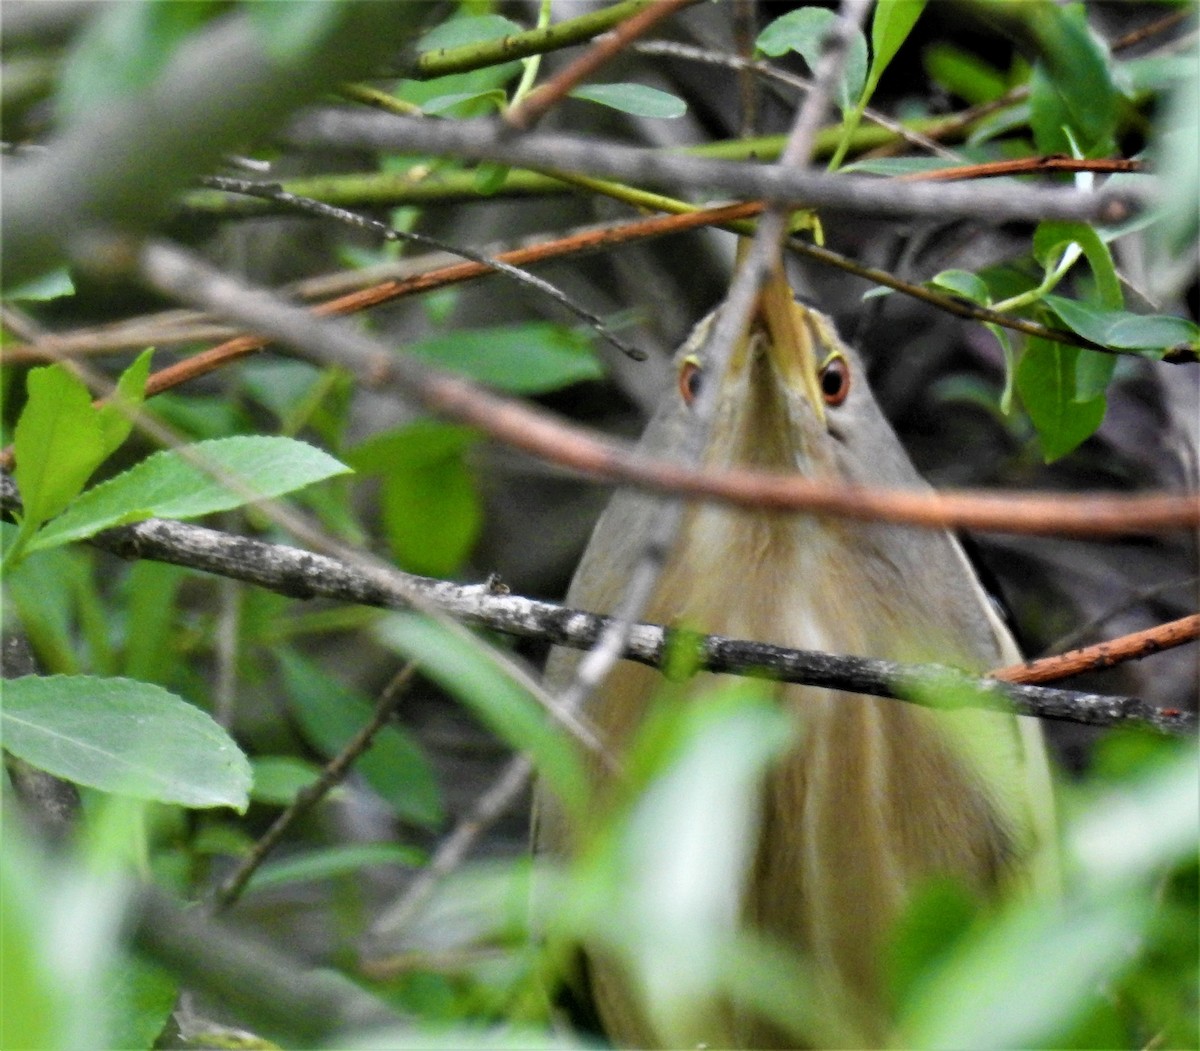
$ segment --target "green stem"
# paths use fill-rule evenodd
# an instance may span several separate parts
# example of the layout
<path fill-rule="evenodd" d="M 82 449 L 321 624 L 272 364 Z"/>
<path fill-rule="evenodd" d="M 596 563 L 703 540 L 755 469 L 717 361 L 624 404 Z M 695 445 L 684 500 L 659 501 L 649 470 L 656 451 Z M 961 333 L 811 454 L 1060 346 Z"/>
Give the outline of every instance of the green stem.
<path fill-rule="evenodd" d="M 539 71 L 542 55 L 540 52 L 525 59 L 522 77 L 509 103 L 509 107 L 518 105 L 532 89 Z M 541 30 L 549 26 L 552 0 L 542 0 L 539 11 L 537 29 Z"/>
<path fill-rule="evenodd" d="M 563 48 L 587 41 L 611 28 L 648 5 L 653 0 L 624 0 L 605 9 L 545 27 L 506 36 L 496 40 L 425 52 L 419 55 L 410 74 L 415 79 L 424 80 L 455 73 L 460 73 Z"/>

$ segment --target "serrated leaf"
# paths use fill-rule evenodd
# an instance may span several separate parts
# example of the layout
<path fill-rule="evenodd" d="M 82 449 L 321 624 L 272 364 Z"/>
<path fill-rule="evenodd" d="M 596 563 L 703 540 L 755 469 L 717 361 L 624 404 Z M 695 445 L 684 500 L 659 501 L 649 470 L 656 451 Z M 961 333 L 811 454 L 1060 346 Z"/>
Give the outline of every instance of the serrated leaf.
<path fill-rule="evenodd" d="M 951 292 L 968 300 L 985 305 L 989 303 L 989 293 L 987 285 L 978 275 L 968 271 L 952 269 L 941 272 L 933 277 L 928 284 Z"/>
<path fill-rule="evenodd" d="M 153 348 L 149 348 L 141 353 L 124 371 L 119 379 L 112 397 L 96 409 L 106 458 L 122 444 L 132 430 L 134 414 L 143 401 L 145 385 L 150 371 Z"/>
<path fill-rule="evenodd" d="M 241 436 L 201 442 L 181 449 L 160 451 L 127 471 L 91 489 L 32 539 L 30 551 L 88 537 L 103 529 L 152 517 L 186 519 L 229 509 L 257 500 L 275 497 L 332 476 L 347 473 L 350 469 L 319 449 L 291 439 L 266 436 Z"/>
<path fill-rule="evenodd" d="M 567 327 L 548 323 L 534 323 L 455 332 L 410 345 L 408 352 L 429 362 L 503 391 L 522 394 L 545 393 L 577 382 L 602 378 L 603 370 L 594 355 L 589 338 Z"/>
<path fill-rule="evenodd" d="M 582 768 L 566 736 L 551 720 L 534 698 L 477 644 L 424 617 L 413 614 L 396 614 L 378 622 L 374 633 L 385 646 L 419 665 L 422 673 L 470 707 L 494 732 L 516 749 L 531 753 L 537 768 L 569 810 L 579 814 L 585 791 Z"/>
<path fill-rule="evenodd" d="M 277 654 L 287 688 L 290 705 L 307 739 L 328 758 L 336 755 L 371 718 L 373 707 L 366 697 L 329 676 L 317 665 L 285 649 Z M 424 826 L 436 826 L 444 819 L 441 799 L 431 766 L 418 743 L 395 723 L 383 726 L 376 734 L 370 747 L 355 761 L 354 768 L 380 797 L 389 803 L 400 818 Z"/>
<path fill-rule="evenodd" d="M 1043 300 L 1073 332 L 1100 345 L 1139 352 L 1146 356 L 1160 358 L 1166 350 L 1180 346 L 1187 346 L 1200 350 L 1200 327 L 1186 318 L 1161 315 L 1140 315 L 1120 310 L 1106 310 L 1096 306 L 1054 295 L 1046 295 Z"/>
<path fill-rule="evenodd" d="M 762 53 L 777 57 L 794 50 L 803 57 L 810 70 L 814 70 L 824 49 L 824 40 L 833 29 L 838 16 L 824 8 L 804 7 L 786 14 L 768 24 L 758 36 L 756 46 Z M 866 39 L 857 28 L 851 37 L 841 78 L 836 90 L 836 100 L 844 113 L 854 109 L 866 83 L 868 65 L 868 51 Z"/>
<path fill-rule="evenodd" d="M 77 495 L 106 454 L 103 430 L 89 393 L 82 382 L 60 365 L 31 369 L 27 379 L 28 398 L 14 431 L 15 478 L 23 503 L 23 522 L 35 527 L 62 511 Z"/>
<path fill-rule="evenodd" d="M 1040 437 L 1046 463 L 1061 458 L 1076 448 L 1099 428 L 1106 410 L 1106 400 L 1102 395 L 1083 402 L 1078 399 L 1076 365 L 1080 349 L 1039 339 L 1031 339 L 1017 366 L 1016 375 L 1016 388 Z"/>
<path fill-rule="evenodd" d="M 5 748 L 36 767 L 63 778 L 107 792 L 197 808 L 227 806 L 243 811 L 247 805 L 251 776 L 248 760 L 232 740 L 206 713 L 160 687 L 130 679 L 83 676 L 28 676 L 6 681 L 0 718 Z"/>
<path fill-rule="evenodd" d="M 650 118 L 673 119 L 685 115 L 687 111 L 686 102 L 674 95 L 645 85 L 634 83 L 610 83 L 585 85 L 570 92 L 570 97 L 591 101 L 636 116 Z"/>

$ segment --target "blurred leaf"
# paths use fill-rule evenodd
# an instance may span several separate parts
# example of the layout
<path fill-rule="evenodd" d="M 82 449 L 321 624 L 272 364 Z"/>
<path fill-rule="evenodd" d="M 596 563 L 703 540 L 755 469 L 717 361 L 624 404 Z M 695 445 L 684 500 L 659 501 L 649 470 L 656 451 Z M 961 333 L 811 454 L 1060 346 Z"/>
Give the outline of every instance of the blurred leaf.
<path fill-rule="evenodd" d="M 793 50 L 801 55 L 811 71 L 815 70 L 824 49 L 824 40 L 834 28 L 838 17 L 835 13 L 824 8 L 802 7 L 773 20 L 759 34 L 755 46 L 764 54 L 777 58 Z M 835 93 L 837 101 L 844 114 L 850 112 L 858 102 L 866 82 L 868 66 L 868 49 L 866 39 L 857 28 L 850 40 L 842 75 Z"/>
<path fill-rule="evenodd" d="M 61 548 L 32 554 L 4 573 L 4 594 L 8 615 L 15 611 L 22 630 L 28 637 L 38 659 L 45 670 L 52 673 L 73 674 L 81 669 L 75 649 L 75 633 L 79 577 L 91 571 L 82 552 Z M 15 527 L 3 522 L 0 527 L 6 534 L 15 533 Z"/>
<path fill-rule="evenodd" d="M 483 522 L 482 502 L 466 456 L 480 439 L 478 432 L 465 427 L 426 420 L 372 438 L 352 452 L 347 459 L 358 471 L 382 475 L 382 516 L 389 544 L 398 563 L 408 571 L 445 578 L 457 572 L 477 541 Z"/>
<path fill-rule="evenodd" d="M 409 345 L 406 351 L 435 365 L 467 376 L 476 381 L 509 393 L 526 394 L 544 393 L 582 381 L 602 378 L 603 370 L 593 352 L 590 339 L 576 330 L 550 323 L 529 323 L 455 332 Z"/>
<path fill-rule="evenodd" d="M 401 818 L 419 825 L 436 827 L 444 818 L 440 793 L 431 767 L 422 749 L 409 732 L 394 722 L 390 722 L 377 732 L 370 747 L 355 761 L 354 768 L 380 797 L 387 801 Z M 372 718 L 373 706 L 362 694 L 345 686 L 327 674 L 316 664 L 289 650 L 280 650 L 276 654 L 283 673 L 290 704 L 305 735 L 313 745 L 329 758 L 339 753 L 356 733 Z"/>
<path fill-rule="evenodd" d="M 109 1022 L 106 1046 L 113 1048 L 153 1048 L 167 1024 L 180 992 L 179 982 L 163 968 L 130 953 L 125 953 L 105 971 L 102 993 Z"/>
<path fill-rule="evenodd" d="M 303 882 L 311 882 L 350 875 L 367 866 L 416 867 L 427 861 L 425 853 L 413 847 L 394 843 L 362 843 L 327 848 L 308 852 L 265 864 L 254 873 L 248 888 L 253 891 Z"/>
<path fill-rule="evenodd" d="M 394 91 L 397 98 L 422 107 L 436 99 L 454 95 L 462 95 L 466 100 L 439 110 L 445 115 L 457 118 L 481 115 L 493 108 L 492 102 L 480 102 L 480 98 L 501 87 L 520 74 L 523 67 L 520 62 L 514 61 L 458 74 L 454 74 L 423 81 L 403 79 Z M 453 18 L 435 27 L 423 37 L 418 46 L 420 52 L 450 48 L 495 40 L 523 30 L 521 26 L 501 16 L 488 14 Z"/>
<path fill-rule="evenodd" d="M 483 649 L 482 644 L 463 637 L 444 626 L 417 614 L 392 614 L 376 624 L 375 633 L 382 644 L 419 665 L 421 673 L 463 702 L 495 733 L 515 749 L 530 754 L 539 772 L 571 812 L 580 813 L 585 795 L 583 771 L 573 743 L 524 686 Z"/>
<path fill-rule="evenodd" d="M 64 267 L 43 274 L 4 293 L 5 301 L 47 301 L 74 295 L 75 288 L 69 271 Z"/>
<path fill-rule="evenodd" d="M 485 105 L 475 107 L 470 115 L 477 116 L 490 109 L 501 110 L 507 101 L 507 93 L 497 88 L 483 90 L 455 92 L 436 96 L 421 104 L 421 109 L 425 114 L 434 115 L 445 113 L 465 103 L 478 102 Z"/>
<path fill-rule="evenodd" d="M 287 63 L 300 59 L 317 45 L 338 23 L 342 15 L 340 3 L 275 3 L 252 3 L 241 7 L 260 34 L 265 52 L 277 62 Z"/>
<path fill-rule="evenodd" d="M 101 6 L 87 22 L 64 63 L 56 104 L 59 118 L 66 123 L 76 123 L 102 106 L 115 102 L 120 96 L 147 90 L 173 58 L 180 47 L 203 23 L 225 6 L 217 0 L 176 0 L 171 3 L 123 3 Z"/>
<path fill-rule="evenodd" d="M 286 806 L 291 804 L 299 792 L 314 783 L 321 775 L 321 768 L 315 764 L 292 756 L 259 756 L 251 759 L 253 782 L 250 794 L 251 801 L 267 805 Z M 345 793 L 336 787 L 329 791 L 327 798 L 335 798 Z"/>
<path fill-rule="evenodd" d="M 1157 358 L 1169 349 L 1182 346 L 1200 349 L 1200 326 L 1185 318 L 1162 315 L 1140 315 L 1120 310 L 1108 310 L 1082 302 L 1055 295 L 1048 295 L 1043 299 L 1068 328 L 1085 338 L 1104 346 L 1141 352 L 1145 356 Z"/>
<path fill-rule="evenodd" d="M 6 682 L 0 722 L 6 749 L 34 766 L 71 781 L 113 793 L 194 807 L 228 806 L 244 811 L 248 801 L 250 769 L 246 758 L 231 739 L 206 713 L 159 687 L 129 679 L 63 676 L 27 676 Z"/>
<path fill-rule="evenodd" d="M 920 980 L 961 941 L 978 917 L 979 905 L 959 884 L 949 880 L 935 880 L 919 889 L 908 902 L 891 931 L 885 957 L 885 970 L 891 1001 L 894 1005 L 901 1005 L 916 997 Z"/>
<path fill-rule="evenodd" d="M 1156 169 L 1160 174 L 1161 202 L 1157 212 L 1160 220 L 1155 229 L 1154 244 L 1167 263 L 1173 255 L 1182 254 L 1191 261 L 1193 249 L 1200 235 L 1200 123 L 1195 118 L 1200 109 L 1200 64 L 1194 53 L 1189 57 L 1192 72 L 1173 93 L 1157 122 L 1157 134 L 1150 144 Z"/>
<path fill-rule="evenodd" d="M 974 273 L 962 270 L 953 269 L 939 272 L 927 283 L 932 286 L 946 290 L 969 301 L 985 305 L 990 302 L 987 284 Z"/>
<path fill-rule="evenodd" d="M 124 649 L 122 671 L 127 676 L 145 681 L 163 682 L 169 680 L 178 658 L 173 637 L 176 624 L 176 604 L 179 590 L 190 571 L 183 567 L 145 560 L 135 562 L 130 568 L 125 583 L 125 614 Z"/>
<path fill-rule="evenodd" d="M 504 184 L 511 170 L 509 166 L 482 161 L 475 169 L 473 184 L 477 192 L 485 196 L 496 194 Z M 427 295 L 425 305 L 431 319 L 435 324 L 444 325 L 448 318 L 450 312 L 439 307 L 436 303 L 431 304 Z M 458 297 L 452 296 L 450 303 L 456 302 Z M 448 289 L 443 291 L 452 292 Z"/>
<path fill-rule="evenodd" d="M 945 90 L 961 98 L 972 106 L 988 102 L 1001 96 L 1007 89 L 1007 83 L 1003 75 L 985 61 L 951 43 L 937 42 L 926 48 L 922 54 L 924 66 L 929 76 Z"/>
<path fill-rule="evenodd" d="M 594 102 L 638 117 L 672 119 L 683 116 L 687 111 L 686 102 L 674 95 L 645 85 L 634 83 L 609 83 L 584 85 L 570 92 L 570 97 Z"/>
<path fill-rule="evenodd" d="M 1080 349 L 1033 337 L 1029 342 L 1016 368 L 1016 388 L 1040 437 L 1046 462 L 1050 462 L 1071 452 L 1099 428 L 1106 410 L 1106 400 L 1102 395 L 1080 402 L 1076 371 Z"/>
<path fill-rule="evenodd" d="M 496 14 L 461 15 L 441 23 L 427 32 L 418 43 L 418 52 L 425 52 L 459 47 L 475 43 L 486 42 L 500 39 L 505 36 L 523 32 L 523 27 L 516 22 Z"/>
<path fill-rule="evenodd" d="M 1043 153 L 1073 155 L 1072 138 L 1087 157 L 1106 156 L 1114 149 L 1113 136 L 1116 124 L 1118 95 L 1110 73 L 1108 54 L 1088 29 L 1084 4 L 1060 6 L 1048 0 L 1030 0 L 1018 7 L 1038 45 L 1040 60 L 1035 66 L 1030 83 L 1031 122 L 1038 150 Z"/>
<path fill-rule="evenodd" d="M 1147 916 L 1146 902 L 1117 896 L 1098 907 L 1051 909 L 1015 908 L 967 938 L 964 945 L 950 954 L 918 988 L 919 994 L 905 1003 L 901 1025 L 903 1046 L 937 1049 L 1000 1049 L 1062 1046 L 1057 1037 L 1070 1028 L 1097 997 L 1100 985 L 1126 963 Z"/>
<path fill-rule="evenodd" d="M 119 475 L 90 489 L 34 537 L 29 549 L 44 548 L 91 536 L 100 530 L 153 517 L 186 519 L 239 507 L 256 500 L 274 497 L 349 471 L 346 466 L 315 447 L 288 438 L 265 436 L 239 436 L 208 441 L 157 453 Z"/>

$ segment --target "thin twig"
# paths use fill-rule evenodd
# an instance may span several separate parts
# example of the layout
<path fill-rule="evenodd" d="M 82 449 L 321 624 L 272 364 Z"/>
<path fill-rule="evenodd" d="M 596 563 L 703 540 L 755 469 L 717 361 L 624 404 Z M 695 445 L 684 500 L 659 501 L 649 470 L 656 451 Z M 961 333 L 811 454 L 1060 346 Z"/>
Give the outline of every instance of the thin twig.
<path fill-rule="evenodd" d="M 999 669 L 990 673 L 991 677 L 1010 682 L 1036 684 L 1059 681 L 1084 672 L 1103 670 L 1131 660 L 1136 660 L 1193 641 L 1200 636 L 1200 612 L 1137 632 L 1065 653 Z"/>
<path fill-rule="evenodd" d="M 222 911 L 232 906 L 241 896 L 252 877 L 295 822 L 313 809 L 335 787 L 343 780 L 352 765 L 371 745 L 376 735 L 387 723 L 415 674 L 417 665 L 410 662 L 403 667 L 383 689 L 370 718 L 322 769 L 317 779 L 300 789 L 292 801 L 279 815 L 213 895 L 214 910 Z"/>
<path fill-rule="evenodd" d="M 286 192 L 278 183 L 265 184 L 252 181 L 207 175 L 200 181 L 211 188 L 277 202 L 295 210 L 319 216 L 376 233 L 392 242 L 406 241 L 454 254 L 486 267 L 543 293 L 585 322 L 604 340 L 635 361 L 647 360 L 645 352 L 631 346 L 617 337 L 600 318 L 577 304 L 553 284 L 501 260 L 418 233 L 400 230 L 390 225 L 352 211 Z"/>
<path fill-rule="evenodd" d="M 1061 155 L 1050 155 L 961 165 L 955 167 L 903 174 L 895 177 L 897 181 L 946 181 L 987 178 L 1051 172 L 1089 172 L 1103 174 L 1145 171 L 1147 166 L 1139 160 L 1120 158 L 1077 159 Z"/>

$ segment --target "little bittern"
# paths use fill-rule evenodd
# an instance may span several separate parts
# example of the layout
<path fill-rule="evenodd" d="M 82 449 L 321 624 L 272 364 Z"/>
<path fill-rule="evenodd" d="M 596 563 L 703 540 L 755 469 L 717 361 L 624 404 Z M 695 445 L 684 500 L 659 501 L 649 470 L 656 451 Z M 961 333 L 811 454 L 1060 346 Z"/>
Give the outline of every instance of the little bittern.
<path fill-rule="evenodd" d="M 834 999 L 863 1006 L 855 1026 L 872 1041 L 887 1041 L 889 1021 L 881 984 L 880 953 L 890 927 L 917 886 L 946 875 L 984 896 L 1006 886 L 1044 886 L 1053 881 L 1053 813 L 1045 752 L 1037 721 L 983 710 L 939 710 L 805 686 L 777 684 L 771 687 L 800 723 L 798 743 L 770 773 L 761 791 L 756 854 L 738 894 L 744 923 L 795 950 Z M 767 513 L 698 502 L 689 507 L 644 619 L 808 650 L 947 664 L 977 672 L 1017 661 L 1018 651 L 957 541 L 947 532 L 808 515 Z M 781 273 L 764 288 L 750 332 L 736 348 L 716 396 L 716 414 L 702 462 L 712 468 L 748 466 L 873 487 L 926 488 L 867 386 L 861 357 L 840 341 L 828 317 L 795 302 Z M 570 606 L 605 613 L 617 606 L 657 502 L 647 495 L 624 491 L 614 497 L 598 524 L 566 599 Z M 653 670 L 623 662 L 594 696 L 586 713 L 617 757 L 638 727 L 661 681 Z M 668 455 L 678 445 L 704 374 L 712 315 L 700 324 L 676 357 L 678 382 L 653 418 L 639 447 L 647 455 Z M 608 1035 L 620 1046 L 660 1046 L 664 1043 L 611 961 L 594 952 L 587 959 L 591 995 Z M 736 1010 L 703 1040 L 709 1046 L 767 1046 L 786 1038 Z M 569 853 L 572 834 L 551 801 L 542 800 L 536 835 L 538 850 Z M 579 657 L 559 649 L 546 670 L 551 687 L 565 683 Z M 688 685 L 699 696 L 714 677 L 701 674 Z"/>

